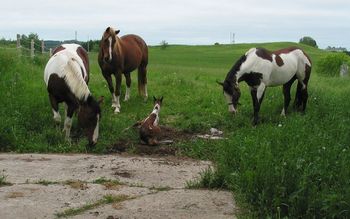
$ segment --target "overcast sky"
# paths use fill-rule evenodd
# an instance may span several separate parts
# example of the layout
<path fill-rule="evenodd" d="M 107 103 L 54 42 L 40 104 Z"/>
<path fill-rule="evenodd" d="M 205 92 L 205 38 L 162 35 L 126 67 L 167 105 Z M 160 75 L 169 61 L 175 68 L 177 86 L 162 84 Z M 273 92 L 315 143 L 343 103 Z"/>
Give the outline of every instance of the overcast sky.
<path fill-rule="evenodd" d="M 17 33 L 23 34 L 38 33 L 40 38 L 47 40 L 57 40 L 74 39 L 77 30 L 78 40 L 99 39 L 106 27 L 111 26 L 121 30 L 120 34 L 134 33 L 143 37 L 148 44 L 157 45 L 164 39 L 171 44 L 197 44 L 230 43 L 230 33 L 235 33 L 235 43 L 255 42 L 290 41 L 296 42 L 303 36 L 312 36 L 321 48 L 329 46 L 340 46 L 347 47 L 350 51 L 350 0 L 218 0 L 178 0 L 174 1 L 164 0 L 101 0 L 97 1 L 83 0 L 61 0 L 57 1 L 43 0 L 18 0 L 16 1 L 2 1 L 0 8 L 0 38 L 15 39 Z"/>

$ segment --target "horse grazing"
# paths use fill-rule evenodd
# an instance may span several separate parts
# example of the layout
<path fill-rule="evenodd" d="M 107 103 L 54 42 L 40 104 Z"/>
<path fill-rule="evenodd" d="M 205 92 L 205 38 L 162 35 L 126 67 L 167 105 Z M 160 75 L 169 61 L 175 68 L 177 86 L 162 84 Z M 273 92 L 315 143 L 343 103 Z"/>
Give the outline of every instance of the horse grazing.
<path fill-rule="evenodd" d="M 154 102 L 154 106 L 153 110 L 150 115 L 143 120 L 139 122 L 134 125 L 139 127 L 139 132 L 140 138 L 142 143 L 144 143 L 148 145 L 157 145 L 158 141 L 157 137 L 161 134 L 161 130 L 158 124 L 159 124 L 159 114 L 163 99 L 163 97 L 159 98 L 155 98 L 153 95 Z"/>
<path fill-rule="evenodd" d="M 146 78 L 148 59 L 148 47 L 142 38 L 136 35 L 131 34 L 120 37 L 117 36 L 120 30 L 115 31 L 112 27 L 108 27 L 103 34 L 100 44 L 100 48 L 98 56 L 98 60 L 102 73 L 108 84 L 109 89 L 112 96 L 112 107 L 115 108 L 114 112 L 119 113 L 121 108 L 119 100 L 120 99 L 121 91 L 122 74 L 124 74 L 126 81 L 126 86 L 125 101 L 129 100 L 130 96 L 130 92 L 131 80 L 130 73 L 136 69 L 138 69 L 138 88 L 139 94 L 147 98 L 148 95 L 147 90 L 147 76 Z M 116 87 L 114 92 L 111 74 L 114 74 L 116 81 Z"/>
<path fill-rule="evenodd" d="M 240 58 L 234 65 L 228 73 L 223 83 L 219 82 L 218 83 L 223 86 L 223 92 L 229 107 L 229 112 L 237 113 L 236 112 L 237 107 L 240 96 L 240 90 L 238 86 L 239 82 L 244 81 L 249 85 L 253 103 L 254 115 L 253 124 L 256 125 L 259 119 L 258 115 L 265 91 L 266 87 L 270 87 L 283 85 L 284 105 L 281 115 L 285 116 L 291 99 L 290 94 L 290 90 L 291 86 L 296 79 L 298 80 L 297 88 L 294 105 L 298 110 L 305 111 L 308 97 L 307 87 L 311 72 L 311 61 L 304 51 L 296 47 L 291 47 L 272 52 L 269 51 L 263 48 L 252 48 L 242 56 Z"/>
<path fill-rule="evenodd" d="M 89 74 L 89 65 L 88 54 L 80 45 L 74 44 L 63 44 L 55 49 L 45 68 L 44 75 L 44 80 L 46 84 L 49 97 L 53 113 L 53 118 L 57 123 L 61 123 L 61 117 L 58 110 L 59 110 L 58 104 L 64 102 L 66 106 L 66 116 L 63 129 L 66 133 L 66 138 L 69 139 L 72 122 L 72 117 L 75 111 L 77 111 L 79 125 L 85 130 L 90 146 L 96 144 L 99 133 L 99 122 L 101 115 L 100 105 L 102 99 L 97 102 L 93 97 L 88 88 Z"/>

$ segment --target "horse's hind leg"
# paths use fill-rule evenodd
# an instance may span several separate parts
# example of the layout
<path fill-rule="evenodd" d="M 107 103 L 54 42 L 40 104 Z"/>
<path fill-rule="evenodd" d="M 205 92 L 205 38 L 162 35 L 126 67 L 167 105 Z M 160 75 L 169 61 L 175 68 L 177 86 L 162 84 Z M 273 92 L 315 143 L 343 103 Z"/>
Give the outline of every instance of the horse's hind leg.
<path fill-rule="evenodd" d="M 305 77 L 303 81 L 304 86 L 303 87 L 301 93 L 302 108 L 302 112 L 305 112 L 306 107 L 308 98 L 308 82 L 310 77 L 311 71 L 311 66 L 310 66 L 306 64 L 305 67 Z"/>
<path fill-rule="evenodd" d="M 66 133 L 66 136 L 65 136 L 67 140 L 70 140 L 70 133 L 72 125 L 72 117 L 76 108 L 78 108 L 74 105 L 76 104 L 73 104 L 67 103 L 67 111 L 65 120 L 64 125 L 63 131 Z"/>
<path fill-rule="evenodd" d="M 56 99 L 53 95 L 49 94 L 49 97 L 53 113 L 53 118 L 55 122 L 59 124 L 61 121 L 61 117 L 58 110 L 58 103 Z"/>
<path fill-rule="evenodd" d="M 146 65 L 140 65 L 138 69 L 138 89 L 139 95 L 144 96 L 146 100 L 148 98 L 147 85 L 147 70 Z"/>
<path fill-rule="evenodd" d="M 130 98 L 130 92 L 131 82 L 131 78 L 130 73 L 124 73 L 124 74 L 126 81 L 126 88 L 125 97 L 124 101 L 128 101 Z"/>
<path fill-rule="evenodd" d="M 298 81 L 296 92 L 294 103 L 294 108 L 297 110 L 299 110 L 301 105 L 302 105 L 302 101 L 301 96 L 303 86 L 302 82 Z"/>
<path fill-rule="evenodd" d="M 291 98 L 290 94 L 290 90 L 291 86 L 296 79 L 295 75 L 294 77 L 285 84 L 283 86 L 284 103 L 284 106 L 281 113 L 281 116 L 285 116 L 287 112 L 287 109 L 289 105 Z"/>

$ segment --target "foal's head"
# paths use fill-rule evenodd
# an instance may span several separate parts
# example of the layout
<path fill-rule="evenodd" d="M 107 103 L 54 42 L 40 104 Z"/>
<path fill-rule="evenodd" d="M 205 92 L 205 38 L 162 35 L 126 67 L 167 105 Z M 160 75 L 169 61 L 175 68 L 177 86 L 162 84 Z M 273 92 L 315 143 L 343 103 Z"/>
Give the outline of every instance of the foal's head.
<path fill-rule="evenodd" d="M 103 97 L 100 97 L 99 101 L 96 101 L 92 96 L 88 96 L 87 101 L 81 104 L 78 113 L 78 121 L 79 125 L 83 128 L 88 139 L 89 143 L 90 146 L 94 146 L 97 142 L 97 141 L 99 134 L 99 121 L 101 117 L 101 112 L 100 105 L 103 101 Z"/>
<path fill-rule="evenodd" d="M 104 62 L 110 63 L 111 62 L 113 57 L 112 58 L 113 49 L 117 39 L 116 40 L 116 35 L 121 31 L 112 29 L 114 28 L 108 27 L 103 34 L 100 44 L 100 48 L 102 52 L 102 57 Z"/>
<path fill-rule="evenodd" d="M 228 111 L 232 113 L 236 113 L 237 111 L 237 106 L 239 103 L 239 99 L 241 94 L 237 82 L 225 80 L 224 82 L 216 82 L 219 84 L 223 87 L 223 93 L 227 102 L 228 106 Z"/>
<path fill-rule="evenodd" d="M 159 98 L 157 98 L 154 96 L 153 95 L 154 105 L 153 112 L 156 112 L 154 111 L 159 112 L 160 110 L 160 108 L 162 104 L 163 98 L 163 96 Z"/>

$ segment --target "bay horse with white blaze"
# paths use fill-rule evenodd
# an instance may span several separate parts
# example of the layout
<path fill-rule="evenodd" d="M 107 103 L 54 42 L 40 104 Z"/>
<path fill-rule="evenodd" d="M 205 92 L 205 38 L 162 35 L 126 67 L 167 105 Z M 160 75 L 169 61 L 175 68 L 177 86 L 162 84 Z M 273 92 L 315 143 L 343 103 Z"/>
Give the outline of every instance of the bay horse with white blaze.
<path fill-rule="evenodd" d="M 148 59 L 148 47 L 142 38 L 136 35 L 130 34 L 118 37 L 119 30 L 115 30 L 109 26 L 103 34 L 100 44 L 100 48 L 98 56 L 98 60 L 102 73 L 108 84 L 109 89 L 112 96 L 112 107 L 115 108 L 114 113 L 120 113 L 120 102 L 122 74 L 124 74 L 126 81 L 126 86 L 125 101 L 129 100 L 130 96 L 130 92 L 131 80 L 130 73 L 136 69 L 138 69 L 138 88 L 139 94 L 147 98 L 148 95 L 147 90 L 147 76 L 146 78 Z M 112 73 L 115 77 L 116 81 L 116 87 L 114 91 L 112 80 Z"/>
<path fill-rule="evenodd" d="M 238 102 L 240 97 L 240 90 L 238 86 L 238 82 L 245 81 L 250 88 L 253 104 L 254 114 L 253 125 L 257 124 L 259 119 L 258 115 L 265 91 L 266 87 L 270 87 L 283 85 L 284 102 L 284 106 L 280 115 L 285 116 L 291 99 L 290 94 L 290 90 L 291 86 L 295 80 L 298 80 L 297 88 L 294 105 L 298 110 L 305 111 L 308 97 L 307 87 L 311 72 L 311 60 L 302 49 L 295 47 L 291 47 L 272 52 L 271 52 L 263 48 L 253 48 L 246 52 L 235 64 L 228 73 L 223 83 L 219 82 L 218 83 L 223 86 L 224 95 L 229 106 L 229 111 L 236 114 Z"/>
<path fill-rule="evenodd" d="M 55 49 L 45 68 L 44 75 L 44 80 L 46 84 L 53 113 L 54 119 L 58 124 L 62 120 L 58 110 L 59 109 L 58 104 L 64 102 L 66 106 L 66 116 L 63 129 L 66 133 L 66 138 L 69 139 L 72 122 L 72 117 L 75 111 L 77 111 L 79 125 L 85 130 L 90 146 L 96 144 L 99 133 L 99 121 L 101 116 L 100 103 L 102 100 L 98 102 L 94 99 L 88 87 L 89 75 L 89 62 L 87 52 L 79 44 L 63 44 Z"/>

